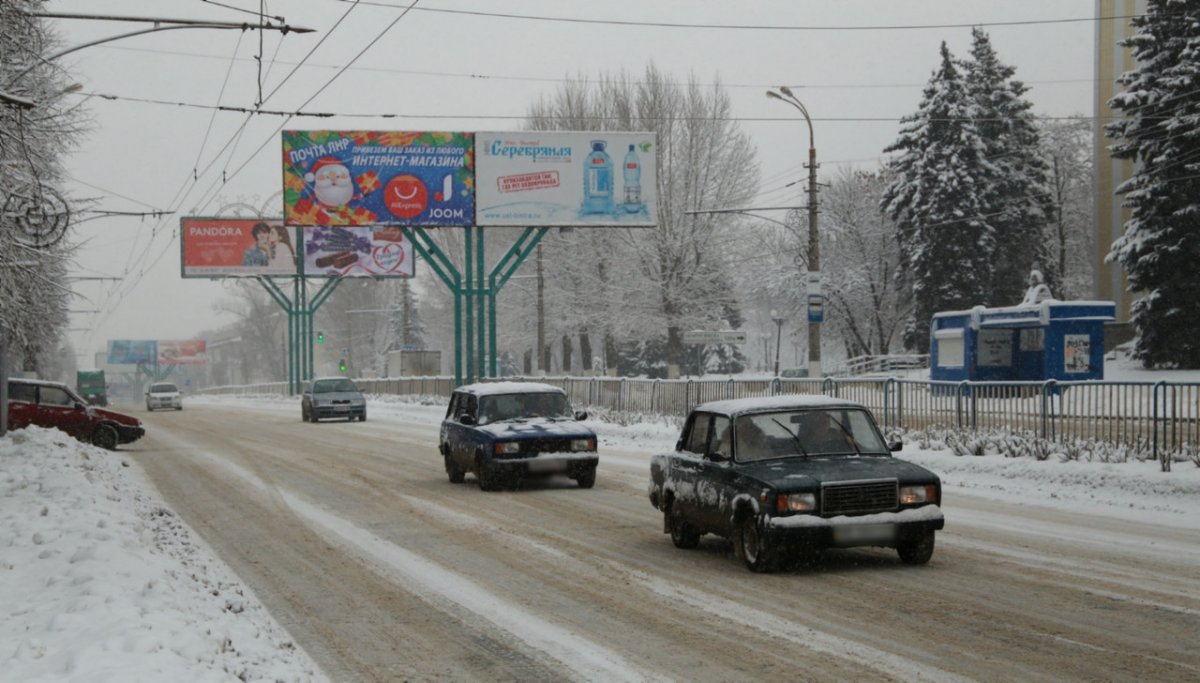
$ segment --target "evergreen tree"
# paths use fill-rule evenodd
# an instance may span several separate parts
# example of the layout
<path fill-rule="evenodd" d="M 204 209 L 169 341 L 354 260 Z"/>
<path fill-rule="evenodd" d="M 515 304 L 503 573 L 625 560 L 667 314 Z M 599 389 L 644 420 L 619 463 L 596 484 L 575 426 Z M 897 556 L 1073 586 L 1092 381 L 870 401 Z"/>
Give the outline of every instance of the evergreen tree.
<path fill-rule="evenodd" d="M 408 279 L 400 279 L 398 286 L 395 308 L 390 317 L 391 337 L 391 350 L 422 350 L 426 348 L 425 336 L 426 332 L 424 323 L 420 313 L 417 298 Z"/>
<path fill-rule="evenodd" d="M 1119 261 L 1128 273 L 1131 290 L 1139 294 L 1132 305 L 1132 320 L 1138 332 L 1134 355 L 1146 366 L 1200 368 L 1200 279 L 1193 274 L 1200 259 L 1200 122 L 1200 0 L 1149 0 L 1146 13 L 1131 19 L 1136 33 L 1121 44 L 1130 48 L 1137 65 L 1118 80 L 1126 89 L 1109 103 L 1127 117 L 1108 125 L 1108 134 L 1118 141 L 1110 148 L 1115 158 L 1135 160 L 1134 175 L 1116 189 L 1132 212 L 1123 235 L 1113 243 L 1108 259 Z"/>
<path fill-rule="evenodd" d="M 884 151 L 900 153 L 888 164 L 895 178 L 886 189 L 880 207 L 897 225 L 901 253 L 913 291 L 914 311 L 905 331 L 905 346 L 927 353 L 929 347 L 929 331 L 932 315 L 938 311 L 966 309 L 985 302 L 991 284 L 992 256 L 995 252 L 995 232 L 984 210 L 990 180 L 995 178 L 998 171 L 987 159 L 987 148 L 973 119 L 973 107 L 964 79 L 944 41 L 941 46 L 941 64 L 928 82 L 917 112 L 903 119 L 899 139 Z"/>
<path fill-rule="evenodd" d="M 1030 270 L 1038 268 L 1049 278 L 1057 274 L 1047 267 L 1050 263 L 1045 234 L 1054 212 L 1047 168 L 1041 153 L 1038 127 L 1030 111 L 1032 104 L 1022 97 L 1029 89 L 1013 77 L 1016 69 L 1000 62 L 987 34 L 975 27 L 970 59 L 963 64 L 968 91 L 973 105 L 972 114 L 995 175 L 987 179 L 986 191 L 981 192 L 982 209 L 995 233 L 996 249 L 992 259 L 993 269 L 988 303 L 992 305 L 1014 305 L 1022 300 Z M 1045 282 L 1056 292 L 1060 283 L 1056 280 Z"/>

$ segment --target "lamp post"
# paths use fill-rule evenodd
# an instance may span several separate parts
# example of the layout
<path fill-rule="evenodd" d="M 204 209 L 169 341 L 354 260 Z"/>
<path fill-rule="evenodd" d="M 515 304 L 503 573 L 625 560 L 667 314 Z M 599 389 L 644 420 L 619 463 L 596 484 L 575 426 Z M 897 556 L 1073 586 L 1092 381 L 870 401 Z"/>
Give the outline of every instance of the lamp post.
<path fill-rule="evenodd" d="M 781 333 L 781 329 L 784 319 L 780 315 L 777 310 L 773 309 L 770 312 L 771 319 L 776 324 L 777 330 L 774 359 L 774 376 L 778 378 L 779 374 Z"/>
<path fill-rule="evenodd" d="M 816 172 L 817 163 L 812 121 L 804 104 L 785 86 L 779 86 L 778 92 L 769 90 L 765 93 L 768 97 L 786 102 L 801 112 L 808 126 L 810 141 L 808 153 L 808 239 L 807 260 L 808 334 L 809 357 L 808 364 L 809 377 L 818 378 L 822 377 L 820 354 L 820 328 L 823 317 L 823 294 L 821 290 L 817 212 L 818 208 Z"/>

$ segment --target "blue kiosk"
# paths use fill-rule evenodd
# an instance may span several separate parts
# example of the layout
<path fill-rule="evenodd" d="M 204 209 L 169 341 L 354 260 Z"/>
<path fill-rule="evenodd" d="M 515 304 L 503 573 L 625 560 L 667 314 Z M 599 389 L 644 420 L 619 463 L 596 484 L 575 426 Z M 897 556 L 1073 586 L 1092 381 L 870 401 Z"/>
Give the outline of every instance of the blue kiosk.
<path fill-rule="evenodd" d="M 1115 320 L 1115 303 L 1099 301 L 1056 301 L 1039 281 L 1029 291 L 1021 305 L 997 308 L 978 306 L 966 311 L 942 312 L 934 315 L 931 327 L 931 379 L 937 381 L 1075 381 L 1104 379 L 1104 324 Z"/>

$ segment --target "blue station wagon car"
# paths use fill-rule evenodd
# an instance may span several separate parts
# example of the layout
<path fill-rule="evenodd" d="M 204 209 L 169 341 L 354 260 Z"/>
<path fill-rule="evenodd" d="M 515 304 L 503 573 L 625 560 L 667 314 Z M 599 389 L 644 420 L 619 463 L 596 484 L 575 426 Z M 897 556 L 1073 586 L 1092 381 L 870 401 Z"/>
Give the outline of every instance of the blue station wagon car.
<path fill-rule="evenodd" d="M 705 532 L 731 539 L 737 554 L 752 571 L 768 571 L 781 559 L 790 556 L 811 556 L 828 547 L 878 546 L 895 548 L 904 563 L 925 564 L 933 555 L 935 532 L 944 526 L 939 476 L 924 468 L 891 456 L 900 444 L 886 444 L 869 411 L 862 404 L 820 396 L 781 396 L 710 402 L 699 406 L 690 413 L 674 452 L 651 457 L 650 501 L 663 513 L 664 529 L 678 548 L 695 548 Z"/>
<path fill-rule="evenodd" d="M 574 479 L 580 488 L 591 488 L 594 484 L 598 460 L 596 434 L 578 421 L 586 419 L 586 413 L 573 411 L 562 388 L 542 383 L 498 382 L 462 386 L 453 392 L 447 412 L 441 426 L 439 447 L 450 483 L 462 483 L 467 473 L 474 473 L 481 490 L 492 491 L 506 487 L 516 489 L 524 477 L 538 477 L 559 474 Z"/>

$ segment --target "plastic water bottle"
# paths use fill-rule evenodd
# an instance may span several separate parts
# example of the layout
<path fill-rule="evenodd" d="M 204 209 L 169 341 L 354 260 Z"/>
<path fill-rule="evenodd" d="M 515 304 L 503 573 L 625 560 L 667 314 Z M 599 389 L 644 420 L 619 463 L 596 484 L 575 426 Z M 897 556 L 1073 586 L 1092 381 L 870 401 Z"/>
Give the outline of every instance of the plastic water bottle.
<path fill-rule="evenodd" d="M 641 187 L 640 180 L 641 166 L 634 144 L 630 144 L 624 160 L 623 176 L 624 184 L 624 208 L 627 213 L 637 213 L 641 208 Z"/>
<path fill-rule="evenodd" d="M 605 151 L 606 141 L 595 140 L 591 142 L 592 151 L 586 158 L 583 178 L 584 182 L 584 198 L 581 211 L 585 214 L 600 214 L 611 213 L 613 209 L 613 171 L 611 159 Z"/>

